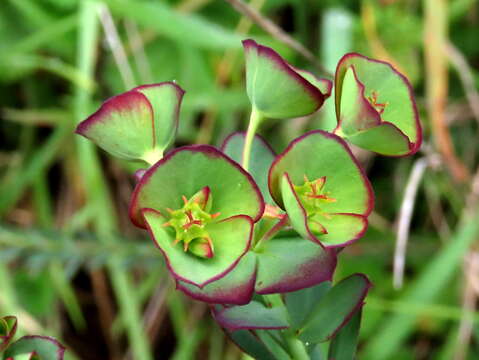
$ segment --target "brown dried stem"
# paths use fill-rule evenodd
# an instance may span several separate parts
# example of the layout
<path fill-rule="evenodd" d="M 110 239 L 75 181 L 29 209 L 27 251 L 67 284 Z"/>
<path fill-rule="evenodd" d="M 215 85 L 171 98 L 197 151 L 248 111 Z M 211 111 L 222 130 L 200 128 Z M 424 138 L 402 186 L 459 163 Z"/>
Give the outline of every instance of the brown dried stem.
<path fill-rule="evenodd" d="M 465 165 L 456 156 L 451 137 L 445 119 L 445 108 L 447 103 L 448 87 L 448 72 L 446 56 L 444 50 L 447 43 L 447 4 L 446 0 L 424 0 L 425 16 L 425 31 L 424 42 L 426 69 L 426 93 L 429 116 L 431 120 L 433 133 L 437 145 L 454 179 L 458 182 L 465 182 L 469 177 L 469 172 Z"/>
<path fill-rule="evenodd" d="M 241 0 L 225 0 L 229 3 L 239 12 L 248 18 L 276 39 L 297 52 L 314 65 L 320 73 L 331 78 L 334 76 L 324 68 L 317 60 L 313 53 L 310 51 L 303 45 L 290 36 L 278 26 L 259 12 Z"/>

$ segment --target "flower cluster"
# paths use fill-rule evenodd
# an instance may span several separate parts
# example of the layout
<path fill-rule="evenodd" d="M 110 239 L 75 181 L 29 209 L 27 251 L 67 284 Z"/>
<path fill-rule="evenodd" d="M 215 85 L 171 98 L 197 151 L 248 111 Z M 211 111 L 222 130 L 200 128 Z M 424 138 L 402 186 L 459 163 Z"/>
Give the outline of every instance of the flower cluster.
<path fill-rule="evenodd" d="M 334 81 L 337 127 L 332 133 L 319 130 L 309 132 L 294 140 L 277 156 L 256 131 L 264 121 L 307 116 L 317 111 L 332 92 L 333 82 L 291 66 L 275 50 L 245 39 L 246 86 L 252 109 L 248 131 L 231 134 L 219 149 L 208 145 L 183 146 L 163 154 L 173 142 L 178 124 L 179 109 L 184 92 L 176 83 L 168 82 L 139 87 L 106 101 L 99 110 L 78 126 L 77 131 L 114 155 L 130 160 L 143 160 L 150 167 L 136 173 L 137 183 L 132 196 L 129 212 L 133 224 L 147 230 L 164 257 L 179 290 L 196 299 L 214 304 L 213 311 L 219 323 L 229 330 L 292 328 L 301 340 L 319 342 L 331 338 L 362 305 L 370 284 L 364 275 L 354 275 L 327 289 L 327 293 L 318 308 L 298 320 L 284 307 L 252 300 L 254 295 L 296 292 L 320 284 L 331 284 L 339 250 L 364 235 L 374 203 L 372 186 L 345 140 L 383 155 L 401 156 L 417 152 L 421 142 L 421 130 L 412 91 L 407 79 L 388 64 L 356 54 L 348 54 L 339 61 Z M 330 328 L 317 325 L 331 309 L 337 314 Z"/>

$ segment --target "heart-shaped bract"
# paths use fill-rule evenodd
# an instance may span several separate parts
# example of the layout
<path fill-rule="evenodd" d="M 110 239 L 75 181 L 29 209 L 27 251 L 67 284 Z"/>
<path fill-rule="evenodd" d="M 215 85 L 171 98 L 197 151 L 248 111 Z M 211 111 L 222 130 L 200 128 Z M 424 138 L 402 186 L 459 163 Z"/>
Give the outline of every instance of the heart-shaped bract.
<path fill-rule="evenodd" d="M 135 189 L 130 206 L 130 217 L 137 226 L 147 228 L 158 246 L 165 256 L 168 265 L 173 275 L 177 280 L 202 288 L 212 282 L 220 279 L 232 270 L 251 246 L 253 222 L 259 220 L 264 210 L 264 202 L 260 192 L 252 177 L 236 163 L 212 146 L 202 145 L 182 147 L 171 152 L 149 169 L 142 177 Z"/>
<path fill-rule="evenodd" d="M 175 82 L 165 82 L 156 84 L 139 86 L 129 91 L 111 98 L 102 104 L 99 110 L 78 125 L 76 132 L 86 137 L 111 154 L 120 158 L 131 160 L 143 160 L 150 164 L 154 163 L 161 158 L 166 148 L 173 142 L 178 125 L 179 110 L 184 92 Z"/>
<path fill-rule="evenodd" d="M 292 141 L 283 153 L 279 154 L 271 167 L 269 174 L 269 188 L 272 197 L 279 206 L 286 210 L 293 228 L 302 236 L 327 247 L 338 247 L 343 246 L 361 237 L 367 228 L 367 217 L 373 209 L 373 193 L 370 183 L 344 141 L 337 136 L 317 129 Z"/>
<path fill-rule="evenodd" d="M 326 98 L 330 95 L 332 85 L 330 80 L 318 78 L 306 71 L 297 69 L 290 65 L 276 52 L 270 48 L 259 44 L 249 38 L 243 42 L 246 60 L 246 77 L 247 93 L 254 109 L 264 117 L 276 119 L 298 117 L 308 115 L 318 110 Z"/>
<path fill-rule="evenodd" d="M 355 53 L 351 53 L 344 56 L 339 62 L 336 70 L 335 81 L 335 98 L 336 112 L 338 124 L 334 132 L 357 146 L 385 155 L 394 156 L 401 156 L 413 154 L 419 149 L 422 139 L 422 132 L 412 88 L 407 78 L 387 63 L 369 58 Z"/>

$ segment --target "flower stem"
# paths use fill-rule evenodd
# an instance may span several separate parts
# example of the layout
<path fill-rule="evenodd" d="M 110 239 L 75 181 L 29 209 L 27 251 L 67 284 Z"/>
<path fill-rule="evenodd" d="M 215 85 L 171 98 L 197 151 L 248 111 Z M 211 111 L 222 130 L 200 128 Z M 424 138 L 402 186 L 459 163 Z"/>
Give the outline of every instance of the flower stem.
<path fill-rule="evenodd" d="M 310 357 L 306 350 L 305 346 L 300 340 L 293 336 L 288 336 L 286 339 L 289 350 L 289 352 L 293 360 L 308 360 L 311 358 Z"/>
<path fill-rule="evenodd" d="M 242 165 L 245 170 L 248 171 L 250 159 L 253 140 L 258 127 L 261 122 L 263 118 L 259 112 L 253 107 L 252 110 L 246 136 L 243 150 Z"/>

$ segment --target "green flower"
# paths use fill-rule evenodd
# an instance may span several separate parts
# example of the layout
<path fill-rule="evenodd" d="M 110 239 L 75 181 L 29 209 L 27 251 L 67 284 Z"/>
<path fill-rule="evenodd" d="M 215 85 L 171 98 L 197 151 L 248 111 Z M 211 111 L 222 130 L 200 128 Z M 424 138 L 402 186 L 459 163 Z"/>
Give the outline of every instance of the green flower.
<path fill-rule="evenodd" d="M 120 158 L 131 160 L 143 160 L 151 165 L 161 158 L 166 148 L 173 142 L 178 125 L 179 110 L 184 92 L 180 87 L 173 82 L 163 82 L 156 84 L 139 86 L 129 91 L 111 98 L 102 104 L 99 110 L 78 125 L 76 132 L 86 137 L 111 154 Z"/>
<path fill-rule="evenodd" d="M 318 110 L 326 98 L 330 96 L 332 84 L 329 80 L 317 78 L 309 72 L 295 68 L 287 63 L 280 55 L 271 48 L 258 44 L 253 39 L 243 40 L 246 60 L 246 77 L 247 93 L 254 109 L 264 117 L 277 119 L 298 117 L 308 115 Z"/>
<path fill-rule="evenodd" d="M 294 140 L 275 160 L 271 167 L 269 174 L 269 187 L 272 197 L 281 208 L 286 210 L 293 227 L 300 235 L 324 246 L 332 248 L 344 246 L 361 237 L 367 228 L 367 217 L 373 209 L 374 198 L 370 183 L 344 141 L 337 136 L 323 131 L 317 130 L 308 133 Z"/>
<path fill-rule="evenodd" d="M 264 210 L 264 202 L 259 190 L 251 176 L 236 163 L 212 146 L 201 145 L 182 147 L 169 153 L 146 172 L 137 185 L 133 195 L 130 207 L 130 215 L 133 222 L 140 227 L 147 228 L 165 258 L 170 271 L 177 281 L 201 289 L 222 278 L 233 270 L 241 259 L 249 250 L 251 245 L 253 224 L 260 219 Z"/>
<path fill-rule="evenodd" d="M 338 124 L 335 133 L 345 138 L 350 142 L 358 146 L 384 155 L 397 156 L 409 155 L 415 153 L 420 147 L 422 139 L 422 132 L 412 88 L 407 78 L 387 63 L 365 57 L 359 54 L 351 53 L 345 55 L 339 62 L 336 70 L 335 83 L 335 94 L 336 112 Z"/>

